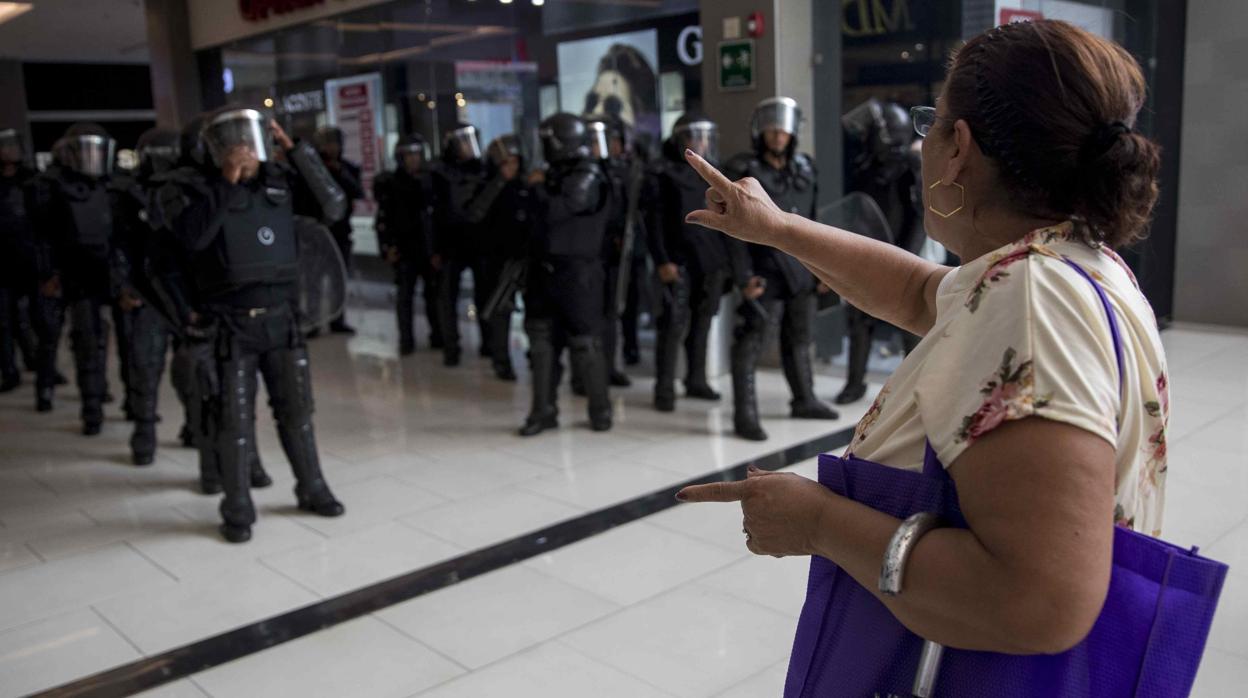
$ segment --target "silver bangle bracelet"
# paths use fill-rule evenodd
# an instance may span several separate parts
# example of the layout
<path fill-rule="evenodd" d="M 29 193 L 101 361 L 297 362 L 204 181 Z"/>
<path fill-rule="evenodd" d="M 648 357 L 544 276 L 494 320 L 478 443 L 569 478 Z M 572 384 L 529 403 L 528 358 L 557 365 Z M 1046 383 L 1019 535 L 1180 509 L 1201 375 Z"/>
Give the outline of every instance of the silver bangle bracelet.
<path fill-rule="evenodd" d="M 904 520 L 892 537 L 886 549 L 882 565 L 879 582 L 879 591 L 886 596 L 895 596 L 901 593 L 905 568 L 910 554 L 921 537 L 939 526 L 939 516 L 929 512 L 922 512 L 913 515 Z"/>

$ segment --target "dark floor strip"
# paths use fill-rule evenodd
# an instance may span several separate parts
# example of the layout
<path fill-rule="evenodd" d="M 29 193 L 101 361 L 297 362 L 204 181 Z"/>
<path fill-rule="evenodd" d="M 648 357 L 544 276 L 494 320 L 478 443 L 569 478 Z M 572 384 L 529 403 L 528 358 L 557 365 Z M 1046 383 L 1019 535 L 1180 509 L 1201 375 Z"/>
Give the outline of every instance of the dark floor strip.
<path fill-rule="evenodd" d="M 124 696 L 159 686 L 312 633 L 597 535 L 610 529 L 662 511 L 678 504 L 673 495 L 686 485 L 743 479 L 749 464 L 773 471 L 847 445 L 852 437 L 852 428 L 826 435 L 655 492 L 537 530 L 497 544 L 221 634 L 89 676 L 37 694 L 38 697 L 107 697 Z"/>

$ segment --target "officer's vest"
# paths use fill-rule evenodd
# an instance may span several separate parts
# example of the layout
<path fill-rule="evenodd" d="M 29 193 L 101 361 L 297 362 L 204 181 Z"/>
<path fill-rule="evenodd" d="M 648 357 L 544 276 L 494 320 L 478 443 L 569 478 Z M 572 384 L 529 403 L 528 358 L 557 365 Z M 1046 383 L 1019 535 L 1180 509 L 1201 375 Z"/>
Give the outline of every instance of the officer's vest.
<path fill-rule="evenodd" d="M 197 282 L 202 293 L 216 295 L 256 284 L 294 283 L 298 278 L 298 248 L 294 230 L 292 194 L 283 178 L 277 175 L 269 175 L 261 187 L 235 190 L 230 200 L 224 203 L 228 210 L 220 233 L 196 263 Z"/>
<path fill-rule="evenodd" d="M 107 255 L 113 231 L 113 214 L 108 188 L 101 182 L 90 184 L 79 181 L 61 181 L 60 186 L 68 212 L 68 239 L 79 250 L 89 255 L 102 258 Z"/>

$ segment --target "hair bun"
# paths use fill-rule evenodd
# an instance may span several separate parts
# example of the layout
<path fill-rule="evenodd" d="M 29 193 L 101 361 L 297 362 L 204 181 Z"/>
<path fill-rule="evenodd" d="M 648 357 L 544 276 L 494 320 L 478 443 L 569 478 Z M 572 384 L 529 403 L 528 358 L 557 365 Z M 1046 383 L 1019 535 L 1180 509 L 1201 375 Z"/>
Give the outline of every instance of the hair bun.
<path fill-rule="evenodd" d="M 1147 227 L 1151 212 L 1158 197 L 1157 175 L 1160 169 L 1160 147 L 1136 131 L 1111 125 L 1101 135 L 1104 139 L 1101 144 L 1109 144 L 1100 152 L 1095 154 L 1080 167 L 1082 195 L 1078 197 L 1076 213 L 1089 225 L 1097 238 L 1108 241 L 1129 240 L 1138 236 Z"/>

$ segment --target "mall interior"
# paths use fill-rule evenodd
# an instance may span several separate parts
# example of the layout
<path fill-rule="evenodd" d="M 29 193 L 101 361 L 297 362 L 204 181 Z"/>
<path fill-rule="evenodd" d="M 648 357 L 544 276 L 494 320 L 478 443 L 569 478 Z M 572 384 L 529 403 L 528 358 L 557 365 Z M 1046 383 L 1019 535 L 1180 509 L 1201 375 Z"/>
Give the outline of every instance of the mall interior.
<path fill-rule="evenodd" d="M 707 203 L 681 148 L 690 146 L 726 171 L 768 149 L 772 132 L 786 134 L 796 185 L 779 206 L 942 266 L 964 262 L 930 236 L 920 120 L 943 93 L 953 52 L 994 26 L 1061 19 L 1123 48 L 1139 63 L 1148 94 L 1130 130 L 1160 145 L 1159 191 L 1145 237 L 1118 251 L 1153 311 L 1164 355 L 1161 428 L 1151 442 L 1166 478 L 1162 540 L 1229 566 L 1193 681 L 1182 690 L 1137 695 L 1244 696 L 1248 677 L 1248 2 L 1227 0 L 26 0 L 0 3 L 0 144 L 3 148 L 0 446 L 0 696 L 722 697 L 860 695 L 802 688 L 795 634 L 820 593 L 810 555 L 757 555 L 739 505 L 680 502 L 681 488 L 779 471 L 826 483 L 827 467 L 878 417 L 893 374 L 928 342 L 852 306 L 833 289 L 753 292 L 727 237 L 680 221 Z M 289 304 L 224 307 L 203 299 L 219 270 L 240 288 L 293 289 Z M 67 262 L 45 275 L 65 230 L 92 226 L 107 219 L 96 266 Z M 251 209 L 197 209 L 250 171 L 264 178 Z M 222 252 L 162 253 L 214 214 Z M 519 232 L 538 240 L 595 239 L 593 253 L 574 258 L 528 249 Z M 572 183 L 591 181 L 596 213 L 561 218 Z M 255 138 L 254 160 L 236 164 L 230 138 Z M 1018 689 L 990 695 L 1099 695 Z M 249 267 L 243 243 L 271 260 Z M 679 255 L 663 236 L 683 234 Z"/>

